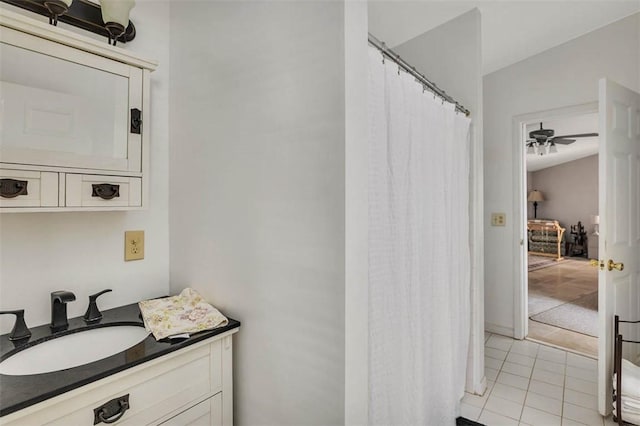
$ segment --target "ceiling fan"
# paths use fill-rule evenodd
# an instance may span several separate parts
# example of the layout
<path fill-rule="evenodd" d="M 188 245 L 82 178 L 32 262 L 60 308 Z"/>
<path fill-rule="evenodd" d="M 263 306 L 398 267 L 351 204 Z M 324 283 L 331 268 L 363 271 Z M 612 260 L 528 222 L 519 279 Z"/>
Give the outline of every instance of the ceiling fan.
<path fill-rule="evenodd" d="M 599 133 L 589 133 L 554 136 L 555 133 L 553 129 L 544 129 L 541 121 L 539 129 L 534 130 L 529 133 L 529 138 L 526 142 L 527 150 L 527 154 L 536 154 L 543 155 L 547 153 L 557 153 L 557 144 L 566 145 L 574 143 L 577 140 L 572 138 L 593 137 L 597 137 Z"/>

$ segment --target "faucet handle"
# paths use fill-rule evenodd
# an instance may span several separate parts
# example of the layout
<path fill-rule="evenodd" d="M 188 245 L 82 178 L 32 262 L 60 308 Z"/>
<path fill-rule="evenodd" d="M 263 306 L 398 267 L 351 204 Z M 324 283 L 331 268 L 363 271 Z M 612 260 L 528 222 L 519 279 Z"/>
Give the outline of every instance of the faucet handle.
<path fill-rule="evenodd" d="M 102 317 L 102 313 L 98 310 L 96 299 L 101 295 L 108 292 L 112 292 L 112 289 L 106 289 L 94 294 L 89 296 L 89 305 L 86 312 L 83 317 L 86 322 L 92 322 L 100 320 Z"/>
<path fill-rule="evenodd" d="M 13 328 L 8 339 L 12 341 L 26 339 L 30 337 L 31 333 L 26 324 L 24 318 L 24 308 L 19 310 L 5 311 L 0 311 L 0 314 L 11 314 L 16 315 L 16 320 Z"/>

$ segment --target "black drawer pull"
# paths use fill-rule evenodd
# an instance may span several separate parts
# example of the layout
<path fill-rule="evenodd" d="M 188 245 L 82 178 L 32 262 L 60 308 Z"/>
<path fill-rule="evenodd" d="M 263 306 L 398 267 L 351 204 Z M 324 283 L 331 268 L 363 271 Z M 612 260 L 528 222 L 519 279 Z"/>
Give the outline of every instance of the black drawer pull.
<path fill-rule="evenodd" d="M 21 195 L 28 195 L 27 187 L 28 185 L 28 181 L 18 180 L 8 178 L 0 179 L 0 196 L 3 198 L 14 198 Z"/>
<path fill-rule="evenodd" d="M 111 400 L 101 406 L 94 409 L 94 425 L 104 422 L 108 424 L 114 423 L 120 419 L 130 407 L 129 402 L 129 393 L 120 397 Z"/>
<path fill-rule="evenodd" d="M 104 184 L 92 184 L 92 197 L 99 197 L 105 200 L 109 200 L 120 196 L 119 189 L 120 185 L 114 184 L 102 183 Z"/>

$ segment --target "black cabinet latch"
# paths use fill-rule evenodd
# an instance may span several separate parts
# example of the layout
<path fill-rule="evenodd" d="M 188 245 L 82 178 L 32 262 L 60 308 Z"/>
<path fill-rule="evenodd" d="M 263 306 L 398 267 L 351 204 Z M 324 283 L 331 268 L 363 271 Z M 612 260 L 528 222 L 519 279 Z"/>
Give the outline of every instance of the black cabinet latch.
<path fill-rule="evenodd" d="M 132 108 L 131 110 L 131 114 L 130 133 L 136 134 L 140 134 L 141 133 L 142 123 L 141 110 L 136 108 Z"/>

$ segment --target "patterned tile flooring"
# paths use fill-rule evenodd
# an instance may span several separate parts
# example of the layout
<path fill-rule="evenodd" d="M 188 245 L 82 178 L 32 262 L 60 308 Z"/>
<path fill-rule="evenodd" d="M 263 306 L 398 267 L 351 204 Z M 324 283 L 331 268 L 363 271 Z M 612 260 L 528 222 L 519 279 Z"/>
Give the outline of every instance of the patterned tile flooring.
<path fill-rule="evenodd" d="M 485 341 L 485 371 L 488 383 L 485 395 L 481 396 L 466 394 L 462 401 L 461 412 L 462 416 L 489 426 L 515 425 L 544 426 L 573 426 L 577 425 L 600 426 L 611 426 L 615 425 L 611 418 L 604 418 L 597 412 L 597 360 L 525 340 L 520 341 L 498 335 L 487 333 Z"/>

